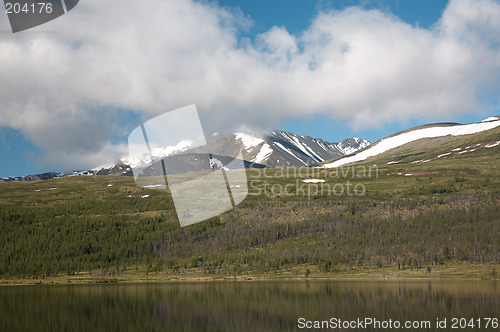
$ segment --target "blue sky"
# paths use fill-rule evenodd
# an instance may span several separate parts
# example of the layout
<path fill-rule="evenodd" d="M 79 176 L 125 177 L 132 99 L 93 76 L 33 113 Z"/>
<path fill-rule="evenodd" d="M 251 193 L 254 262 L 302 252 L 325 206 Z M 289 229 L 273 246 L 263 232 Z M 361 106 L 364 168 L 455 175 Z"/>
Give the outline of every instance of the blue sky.
<path fill-rule="evenodd" d="M 418 25 L 425 28 L 429 27 L 437 22 L 446 6 L 448 0 L 375 0 L 371 1 L 367 0 L 363 1 L 357 0 L 332 0 L 328 1 L 308 0 L 274 0 L 270 1 L 262 0 L 246 0 L 242 1 L 232 0 L 219 0 L 214 2 L 226 7 L 238 8 L 252 19 L 255 23 L 250 31 L 249 36 L 251 37 L 258 33 L 264 32 L 275 26 L 285 26 L 291 34 L 299 34 L 304 30 L 308 28 L 319 11 L 332 10 L 330 9 L 340 10 L 346 7 L 353 6 L 358 6 L 367 9 L 377 9 L 389 12 L 400 18 L 400 19 L 413 25 Z"/>
<path fill-rule="evenodd" d="M 234 130 L 241 128 L 281 129 L 334 142 L 351 137 L 360 137 L 374 141 L 406 128 L 430 122 L 450 121 L 466 123 L 478 121 L 498 113 L 500 70 L 498 60 L 498 27 L 488 20 L 500 7 L 495 0 L 455 1 L 451 7 L 444 0 L 288 0 L 150 1 L 156 11 L 130 0 L 128 5 L 118 0 L 104 2 L 88 0 L 63 17 L 28 33 L 12 35 L 3 32 L 0 37 L 1 82 L 10 82 L 0 95 L 0 177 L 87 168 L 107 163 L 126 152 L 126 139 L 129 132 L 143 121 L 169 110 L 193 103 L 197 105 L 207 133 L 227 128 Z M 0 30 L 8 29 L 6 17 L 0 18 Z M 121 11 L 111 11 L 112 5 L 123 4 Z"/>

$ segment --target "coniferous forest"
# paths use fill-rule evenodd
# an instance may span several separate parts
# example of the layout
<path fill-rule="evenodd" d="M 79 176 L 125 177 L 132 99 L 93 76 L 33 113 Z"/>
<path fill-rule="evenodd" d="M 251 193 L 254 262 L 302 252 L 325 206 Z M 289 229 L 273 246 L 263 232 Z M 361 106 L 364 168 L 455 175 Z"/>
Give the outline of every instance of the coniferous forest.
<path fill-rule="evenodd" d="M 140 188 L 129 177 L 83 176 L 54 179 L 45 181 L 0 183 L 0 279 L 44 278 L 63 275 L 118 276 L 134 272 L 146 274 L 161 273 L 177 277 L 193 272 L 205 276 L 276 275 L 284 272 L 329 275 L 348 270 L 391 267 L 398 270 L 429 270 L 452 263 L 496 265 L 500 263 L 500 172 L 495 156 L 466 162 L 444 161 L 434 165 L 387 165 L 377 168 L 377 176 L 362 177 L 354 171 L 340 178 L 329 177 L 320 171 L 314 176 L 325 177 L 330 185 L 362 184 L 365 191 L 362 195 L 317 190 L 320 184 L 304 184 L 303 190 L 279 192 L 289 183 L 293 189 L 305 175 L 276 169 L 267 171 L 247 170 L 250 183 L 250 195 L 234 209 L 212 219 L 186 227 L 180 227 L 170 194 L 166 191 Z"/>

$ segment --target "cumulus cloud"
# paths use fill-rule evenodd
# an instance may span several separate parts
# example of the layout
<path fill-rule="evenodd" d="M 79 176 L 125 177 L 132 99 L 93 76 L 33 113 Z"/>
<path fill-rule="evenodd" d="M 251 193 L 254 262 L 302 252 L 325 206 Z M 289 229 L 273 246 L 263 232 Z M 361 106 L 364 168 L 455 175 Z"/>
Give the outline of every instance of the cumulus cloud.
<path fill-rule="evenodd" d="M 124 148 L 110 143 L 110 137 L 126 112 L 134 111 L 145 120 L 172 109 L 196 103 L 207 132 L 231 130 L 239 126 L 272 128 L 286 117 L 302 117 L 319 113 L 337 119 L 350 119 L 353 126 L 363 128 L 416 118 L 452 118 L 459 114 L 483 110 L 481 94 L 484 89 L 498 88 L 500 63 L 500 4 L 492 0 L 459 0 L 450 2 L 438 23 L 430 30 L 410 25 L 387 13 L 355 7 L 319 13 L 308 29 L 299 35 L 292 35 L 283 27 L 275 27 L 251 40 L 239 38 L 239 32 L 250 24 L 244 13 L 210 4 L 183 0 L 85 0 L 69 13 L 36 29 L 13 35 L 3 34 L 0 39 L 0 82 L 0 125 L 19 129 L 33 142 L 48 152 L 47 158 L 56 162 L 74 160 L 72 167 L 81 167 L 82 163 L 109 162 Z M 1 21 L 1 28 L 8 29 L 6 21 Z"/>

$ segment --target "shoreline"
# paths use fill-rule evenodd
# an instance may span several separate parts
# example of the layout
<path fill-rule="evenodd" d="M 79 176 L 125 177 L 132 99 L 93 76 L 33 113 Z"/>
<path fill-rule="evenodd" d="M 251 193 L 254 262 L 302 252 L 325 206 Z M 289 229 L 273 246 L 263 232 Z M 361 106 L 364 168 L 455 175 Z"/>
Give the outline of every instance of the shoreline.
<path fill-rule="evenodd" d="M 0 278 L 0 286 L 58 285 L 84 285 L 107 284 L 157 283 L 191 282 L 195 283 L 216 282 L 286 281 L 361 281 L 365 282 L 388 281 L 478 281 L 500 281 L 498 270 L 500 270 L 500 265 L 496 264 L 448 263 L 447 266 L 432 266 L 428 272 L 426 265 L 415 269 L 399 270 L 392 266 L 380 268 L 374 268 L 352 269 L 335 272 L 319 272 L 310 267 L 312 272 L 306 278 L 305 273 L 306 268 L 302 267 L 273 274 L 261 274 L 221 275 L 208 275 L 195 271 L 188 271 L 183 275 L 175 275 L 164 272 L 153 272 L 147 273 L 132 271 L 126 271 L 117 275 L 91 275 L 87 272 L 83 272 L 73 275 L 63 275 L 40 278 Z"/>

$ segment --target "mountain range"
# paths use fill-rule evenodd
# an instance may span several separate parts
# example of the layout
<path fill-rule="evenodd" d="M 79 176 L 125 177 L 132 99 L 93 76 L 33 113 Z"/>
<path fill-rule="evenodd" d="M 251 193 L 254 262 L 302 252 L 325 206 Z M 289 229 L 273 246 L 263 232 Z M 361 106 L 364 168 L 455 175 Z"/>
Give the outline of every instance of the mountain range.
<path fill-rule="evenodd" d="M 207 145 L 211 154 L 225 165 L 241 151 L 246 167 L 290 167 L 311 166 L 335 158 L 351 154 L 370 145 L 372 142 L 358 138 L 349 138 L 337 143 L 328 142 L 318 138 L 313 138 L 279 130 L 266 133 L 239 132 L 230 134 L 215 134 L 207 138 Z M 59 173 L 53 172 L 18 177 L 0 178 L 0 181 L 25 181 L 44 180 L 59 177 L 82 175 L 100 175 L 133 176 L 132 167 L 147 166 L 168 157 L 176 162 L 170 162 L 167 168 L 167 174 L 184 171 L 204 159 L 198 156 L 207 153 L 207 148 L 191 148 L 191 142 L 181 141 L 175 146 L 169 146 L 153 149 L 152 156 L 126 156 L 121 158 L 112 165 L 101 166 L 87 170 L 71 171 Z"/>
<path fill-rule="evenodd" d="M 390 164 L 425 163 L 447 157 L 463 157 L 470 153 L 491 149 L 500 145 L 500 139 L 498 133 L 500 126 L 500 116 L 494 116 L 477 123 L 462 124 L 456 123 L 443 123 L 429 124 L 412 128 L 393 134 L 374 143 L 360 138 L 349 138 L 337 143 L 328 142 L 321 139 L 278 130 L 267 133 L 240 132 L 229 134 L 214 134 L 207 139 L 207 146 L 202 148 L 191 148 L 191 142 L 183 141 L 174 146 L 168 146 L 155 149 L 152 156 L 124 156 L 111 165 L 97 167 L 89 170 L 71 171 L 59 173 L 53 172 L 18 177 L 0 178 L 0 181 L 31 181 L 78 175 L 98 175 L 133 176 L 132 168 L 142 164 L 151 165 L 162 160 L 167 160 L 167 173 L 178 173 L 200 166 L 209 167 L 209 158 L 199 157 L 207 154 L 207 147 L 215 160 L 225 165 L 241 152 L 246 167 L 296 167 L 318 165 L 330 168 L 356 163 L 373 162 Z M 491 134 L 478 137 L 482 132 Z M 449 147 L 450 151 L 440 151 Z M 474 136 L 480 140 L 470 139 Z"/>

